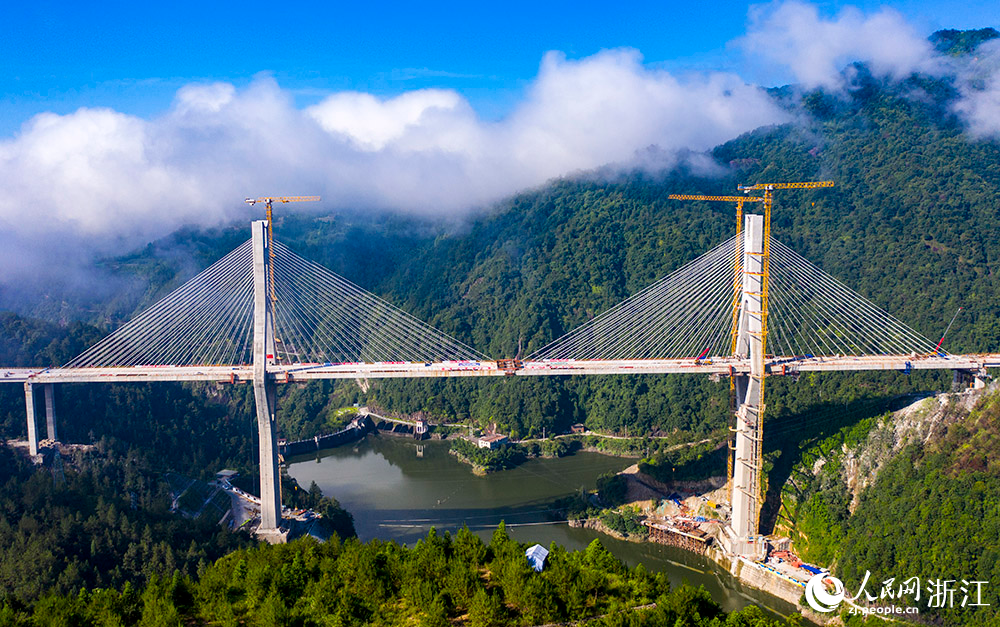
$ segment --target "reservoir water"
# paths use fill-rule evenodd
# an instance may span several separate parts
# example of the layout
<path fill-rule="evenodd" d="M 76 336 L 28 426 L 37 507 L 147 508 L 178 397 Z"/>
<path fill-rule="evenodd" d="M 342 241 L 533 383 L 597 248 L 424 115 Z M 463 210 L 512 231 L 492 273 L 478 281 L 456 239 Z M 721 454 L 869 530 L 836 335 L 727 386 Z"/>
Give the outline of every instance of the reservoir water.
<path fill-rule="evenodd" d="M 684 582 L 704 586 L 725 610 L 730 611 L 755 603 L 778 615 L 786 615 L 795 609 L 782 600 L 742 586 L 712 561 L 688 552 L 651 543 L 624 542 L 588 529 L 570 528 L 565 522 L 553 523 L 553 500 L 595 488 L 598 476 L 606 472 L 618 472 L 635 461 L 583 451 L 560 459 L 531 459 L 517 468 L 480 477 L 473 474 L 470 467 L 449 454 L 446 441 L 415 441 L 372 434 L 357 442 L 321 452 L 316 456 L 288 459 L 288 472 L 305 488 L 315 481 L 325 495 L 335 497 L 353 516 L 360 540 L 378 538 L 412 544 L 434 526 L 440 531 L 454 532 L 464 524 L 487 540 L 502 519 L 511 536 L 522 542 L 549 545 L 552 541 L 574 550 L 583 549 L 596 537 L 616 556 L 632 566 L 642 562 L 648 569 L 666 573 L 674 586 Z"/>

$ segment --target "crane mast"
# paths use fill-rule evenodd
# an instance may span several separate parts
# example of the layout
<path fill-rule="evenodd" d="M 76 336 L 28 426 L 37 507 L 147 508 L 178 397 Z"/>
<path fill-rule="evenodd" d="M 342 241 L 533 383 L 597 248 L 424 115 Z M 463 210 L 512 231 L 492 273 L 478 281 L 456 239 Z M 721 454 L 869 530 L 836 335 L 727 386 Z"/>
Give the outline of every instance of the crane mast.
<path fill-rule="evenodd" d="M 788 189 L 814 189 L 834 186 L 833 180 L 807 182 L 759 183 L 738 186 L 738 190 L 746 194 L 757 191 L 763 192 L 762 196 L 729 196 L 669 195 L 671 199 L 737 202 L 737 235 L 743 231 L 742 209 L 744 202 L 762 202 L 763 216 L 748 216 L 743 251 L 737 250 L 734 266 L 732 354 L 750 359 L 750 374 L 730 377 L 736 423 L 735 447 L 730 439 L 731 454 L 728 459 L 732 513 L 730 542 L 735 553 L 758 554 L 763 546 L 756 541 L 760 528 L 760 512 L 763 501 L 762 485 L 763 463 L 762 444 L 766 367 L 770 240 L 770 226 L 774 191 Z"/>
<path fill-rule="evenodd" d="M 317 201 L 321 200 L 320 196 L 281 196 L 277 197 L 270 197 L 246 198 L 245 202 L 252 206 L 257 203 L 261 203 L 265 204 L 266 210 L 267 232 L 269 256 L 269 278 L 270 286 L 269 290 L 272 306 L 277 302 L 274 284 L 274 272 L 273 267 L 275 254 L 273 250 L 273 235 L 272 204 L 275 202 L 287 203 L 292 202 L 302 202 Z"/>

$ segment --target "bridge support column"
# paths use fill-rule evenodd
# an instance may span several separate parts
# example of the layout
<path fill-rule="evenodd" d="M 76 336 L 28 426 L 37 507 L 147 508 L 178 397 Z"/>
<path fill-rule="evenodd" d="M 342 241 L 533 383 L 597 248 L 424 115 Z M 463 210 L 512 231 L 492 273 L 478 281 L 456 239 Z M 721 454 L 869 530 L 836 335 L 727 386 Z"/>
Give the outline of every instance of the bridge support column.
<path fill-rule="evenodd" d="M 955 370 L 953 378 L 953 390 L 958 391 L 969 389 L 981 389 L 987 386 L 989 375 L 985 367 L 978 370 Z"/>
<path fill-rule="evenodd" d="M 764 357 L 765 282 L 764 277 L 764 216 L 748 215 L 745 220 L 742 289 L 736 355 L 750 358 L 751 374 L 736 376 L 736 439 L 732 483 L 732 529 L 735 540 L 733 544 L 733 551 L 743 555 L 758 553 L 759 543 L 750 543 L 758 533 L 759 513 L 761 504 L 760 487 L 762 463 L 761 432 L 763 411 Z"/>
<path fill-rule="evenodd" d="M 267 372 L 267 366 L 274 358 L 273 324 L 268 303 L 268 274 L 267 221 L 254 221 L 252 227 L 254 286 L 254 338 L 253 342 L 254 392 L 258 428 L 260 471 L 261 524 L 257 533 L 271 542 L 281 541 L 282 535 L 279 529 L 281 521 L 281 497 L 275 422 L 275 384 Z"/>
<path fill-rule="evenodd" d="M 55 441 L 58 440 L 55 405 L 54 390 L 54 384 L 44 383 L 45 404 L 47 435 L 48 439 Z"/>
<path fill-rule="evenodd" d="M 39 449 L 39 445 L 37 417 L 35 402 L 35 395 L 37 391 L 37 385 L 30 382 L 25 382 L 24 384 L 26 407 L 28 439 L 30 454 L 33 456 L 38 455 Z"/>
<path fill-rule="evenodd" d="M 258 428 L 258 438 L 260 465 L 261 518 L 260 533 L 276 532 L 280 526 L 281 518 L 280 474 L 277 461 L 278 455 L 275 428 L 274 382 L 254 380 L 254 389 Z"/>

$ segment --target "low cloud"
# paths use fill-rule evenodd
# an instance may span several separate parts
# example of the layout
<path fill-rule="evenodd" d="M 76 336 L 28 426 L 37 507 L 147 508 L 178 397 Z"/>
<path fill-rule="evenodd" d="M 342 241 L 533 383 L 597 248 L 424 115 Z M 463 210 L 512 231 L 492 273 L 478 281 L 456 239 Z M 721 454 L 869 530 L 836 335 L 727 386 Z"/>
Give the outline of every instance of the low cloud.
<path fill-rule="evenodd" d="M 149 120 L 102 108 L 84 108 L 67 115 L 41 113 L 24 124 L 17 136 L 0 142 L 0 259 L 6 270 L 72 263 L 75 255 L 122 251 L 168 233 L 185 223 L 208 226 L 257 215 L 242 203 L 244 196 L 266 194 L 322 194 L 324 208 L 388 209 L 433 214 L 464 212 L 558 176 L 617 162 L 643 163 L 649 146 L 659 148 L 658 167 L 670 166 L 671 155 L 704 150 L 753 128 L 786 120 L 786 116 L 763 91 L 730 74 L 678 76 L 648 68 L 635 50 L 612 50 L 574 61 L 554 52 L 546 55 L 522 102 L 505 119 L 495 122 L 481 120 L 463 96 L 451 90 L 419 89 L 386 100 L 366 93 L 340 92 L 305 110 L 295 108 L 291 96 L 269 77 L 261 77 L 243 90 L 226 83 L 188 85 L 178 91 L 169 112 Z"/>
<path fill-rule="evenodd" d="M 946 56 L 937 52 L 926 34 L 920 33 L 899 13 L 887 7 L 867 14 L 854 7 L 845 7 L 836 16 L 822 17 L 818 6 L 794 0 L 789 2 L 774 2 L 752 8 L 749 18 L 748 34 L 735 43 L 753 60 L 786 69 L 799 87 L 806 89 L 822 88 L 831 93 L 845 93 L 851 89 L 852 72 L 844 70 L 853 62 L 864 62 L 875 76 L 895 80 L 905 79 L 915 73 L 952 79 L 960 94 L 953 107 L 972 139 L 1000 139 L 1000 40 L 992 40 L 980 45 L 974 54 L 957 57 Z"/>
<path fill-rule="evenodd" d="M 1000 139 L 1000 40 L 996 39 L 982 44 L 976 52 L 975 56 L 969 59 L 962 68 L 959 82 L 963 97 L 955 104 L 955 110 L 966 123 L 969 134 L 979 139 Z"/>
<path fill-rule="evenodd" d="M 66 116 L 43 112 L 27 121 L 15 136 L 0 141 L 0 281 L 21 281 L 25 272 L 43 269 L 62 275 L 70 265 L 82 266 L 92 255 L 121 253 L 188 224 L 211 226 L 260 216 L 241 201 L 249 195 L 323 195 L 319 210 L 387 210 L 439 215 L 461 215 L 556 177 L 590 171 L 620 171 L 623 166 L 667 170 L 682 161 L 693 168 L 711 169 L 701 153 L 746 131 L 791 119 L 762 89 L 728 73 L 678 75 L 649 67 L 635 50 L 619 48 L 574 61 L 555 51 L 544 56 L 537 75 L 508 116 L 498 121 L 484 121 L 460 93 L 445 89 L 418 89 L 388 99 L 361 92 L 333 92 L 316 105 L 301 110 L 273 79 L 263 76 L 242 89 L 227 83 L 191 84 L 179 89 L 168 112 L 148 119 L 100 108 L 83 108 Z M 737 45 L 748 55 L 787 69 L 804 88 L 848 89 L 843 68 L 853 61 L 864 61 L 880 76 L 900 79 L 914 72 L 953 76 L 962 95 L 955 107 L 973 137 L 1000 138 L 1000 43 L 989 42 L 972 58 L 944 58 L 897 13 L 887 8 L 868 15 L 852 7 L 825 18 L 816 6 L 796 1 L 764 5 L 752 10 L 747 34 Z"/>
<path fill-rule="evenodd" d="M 899 79 L 916 72 L 936 72 L 941 70 L 941 63 L 925 34 L 921 34 L 897 12 L 887 7 L 867 16 L 855 7 L 845 7 L 836 17 L 823 18 L 816 5 L 793 1 L 763 5 L 751 10 L 748 34 L 738 42 L 752 57 L 785 67 L 791 72 L 795 82 L 808 89 L 820 87 L 835 91 L 846 87 L 842 70 L 851 62 L 864 61 L 876 75 Z"/>

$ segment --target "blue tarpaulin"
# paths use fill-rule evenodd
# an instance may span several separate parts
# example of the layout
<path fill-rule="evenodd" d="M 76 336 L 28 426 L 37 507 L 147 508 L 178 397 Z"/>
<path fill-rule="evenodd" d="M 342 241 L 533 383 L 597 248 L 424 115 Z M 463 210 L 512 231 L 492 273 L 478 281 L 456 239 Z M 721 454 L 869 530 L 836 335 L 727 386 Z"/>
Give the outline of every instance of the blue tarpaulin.
<path fill-rule="evenodd" d="M 531 565 L 537 572 L 541 572 L 544 567 L 544 562 L 549 552 L 549 551 L 537 543 L 525 551 L 526 557 Z"/>

